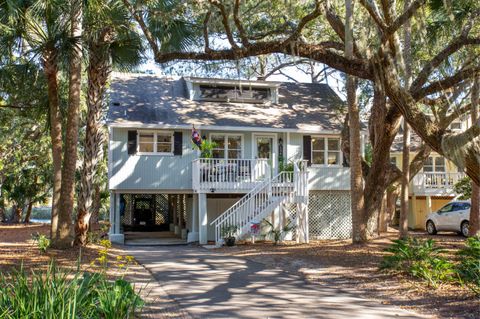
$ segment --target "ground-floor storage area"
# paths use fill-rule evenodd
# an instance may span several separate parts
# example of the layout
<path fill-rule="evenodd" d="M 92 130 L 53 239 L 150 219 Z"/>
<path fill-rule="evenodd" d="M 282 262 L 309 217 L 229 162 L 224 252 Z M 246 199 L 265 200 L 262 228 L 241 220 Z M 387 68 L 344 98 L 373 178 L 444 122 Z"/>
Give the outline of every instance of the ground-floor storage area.
<path fill-rule="evenodd" d="M 215 242 L 215 228 L 211 224 L 214 220 L 241 199 L 246 194 L 208 194 L 178 193 L 112 193 L 111 204 L 111 224 L 110 238 L 114 241 L 121 243 L 134 239 L 140 243 L 148 242 L 148 237 L 153 242 L 163 242 L 164 238 L 184 240 L 186 242 Z M 350 195 L 349 191 L 310 191 L 308 198 L 308 231 L 310 239 L 340 239 L 349 238 L 351 234 L 351 222 Z M 297 204 L 291 203 L 286 203 L 273 210 L 266 218 L 278 227 L 282 223 L 290 223 L 293 228 L 284 239 L 295 239 L 297 235 Z M 248 239 L 248 235 L 242 239 Z"/>
<path fill-rule="evenodd" d="M 452 196 L 410 196 L 409 207 L 408 224 L 409 228 L 417 230 L 425 230 L 425 224 L 427 215 L 438 210 L 455 198 Z"/>

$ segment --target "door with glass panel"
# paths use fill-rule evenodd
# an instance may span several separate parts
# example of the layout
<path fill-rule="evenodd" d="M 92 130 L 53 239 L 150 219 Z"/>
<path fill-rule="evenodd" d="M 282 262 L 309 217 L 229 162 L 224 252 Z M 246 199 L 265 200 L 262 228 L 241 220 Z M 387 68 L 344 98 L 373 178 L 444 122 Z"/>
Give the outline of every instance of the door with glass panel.
<path fill-rule="evenodd" d="M 277 168 L 276 157 L 276 141 L 275 136 L 271 135 L 254 135 L 254 157 L 257 159 L 262 159 L 267 160 L 272 169 L 272 173 L 276 173 Z"/>

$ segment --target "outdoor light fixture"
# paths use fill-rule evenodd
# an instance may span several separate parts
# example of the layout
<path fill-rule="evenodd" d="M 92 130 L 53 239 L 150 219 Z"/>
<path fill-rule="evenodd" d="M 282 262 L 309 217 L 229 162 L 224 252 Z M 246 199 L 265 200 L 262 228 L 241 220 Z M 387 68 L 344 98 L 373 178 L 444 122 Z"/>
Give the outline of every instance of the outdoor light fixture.
<path fill-rule="evenodd" d="M 215 191 L 215 188 L 211 188 L 210 191 L 212 193 L 216 192 Z"/>

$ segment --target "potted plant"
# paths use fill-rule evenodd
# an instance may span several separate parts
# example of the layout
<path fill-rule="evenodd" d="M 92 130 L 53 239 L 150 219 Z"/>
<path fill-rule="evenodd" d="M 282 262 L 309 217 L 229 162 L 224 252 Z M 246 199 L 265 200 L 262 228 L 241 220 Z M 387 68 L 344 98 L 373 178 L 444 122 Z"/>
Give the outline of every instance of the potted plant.
<path fill-rule="evenodd" d="M 235 244 L 235 234 L 236 234 L 238 230 L 238 226 L 236 225 L 230 225 L 222 228 L 221 233 L 222 236 L 224 240 L 226 246 L 234 246 Z"/>

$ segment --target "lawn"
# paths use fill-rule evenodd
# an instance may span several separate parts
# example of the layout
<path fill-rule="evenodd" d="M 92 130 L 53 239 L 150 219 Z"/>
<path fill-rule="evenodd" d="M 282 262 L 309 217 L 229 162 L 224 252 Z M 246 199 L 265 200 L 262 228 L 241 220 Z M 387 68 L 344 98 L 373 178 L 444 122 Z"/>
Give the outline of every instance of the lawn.
<path fill-rule="evenodd" d="M 341 289 L 361 291 L 362 295 L 385 304 L 390 304 L 441 318 L 459 317 L 464 318 L 480 318 L 480 300 L 476 297 L 466 288 L 455 285 L 443 285 L 436 289 L 430 288 L 420 281 L 404 276 L 400 277 L 387 274 L 378 270 L 382 257 L 387 254 L 384 250 L 398 234 L 394 229 L 364 245 L 352 245 L 350 241 L 311 241 L 308 245 L 289 242 L 276 246 L 268 242 L 252 244 L 247 243 L 233 247 L 226 247 L 218 249 L 228 254 L 247 258 L 267 265 L 271 267 L 278 267 L 288 272 L 301 274 L 310 282 L 333 285 Z M 428 236 L 419 232 L 412 232 L 413 236 L 424 238 L 433 238 L 446 250 L 446 254 L 452 258 L 456 258 L 455 253 L 463 244 L 465 239 L 454 234 L 450 235 Z"/>

